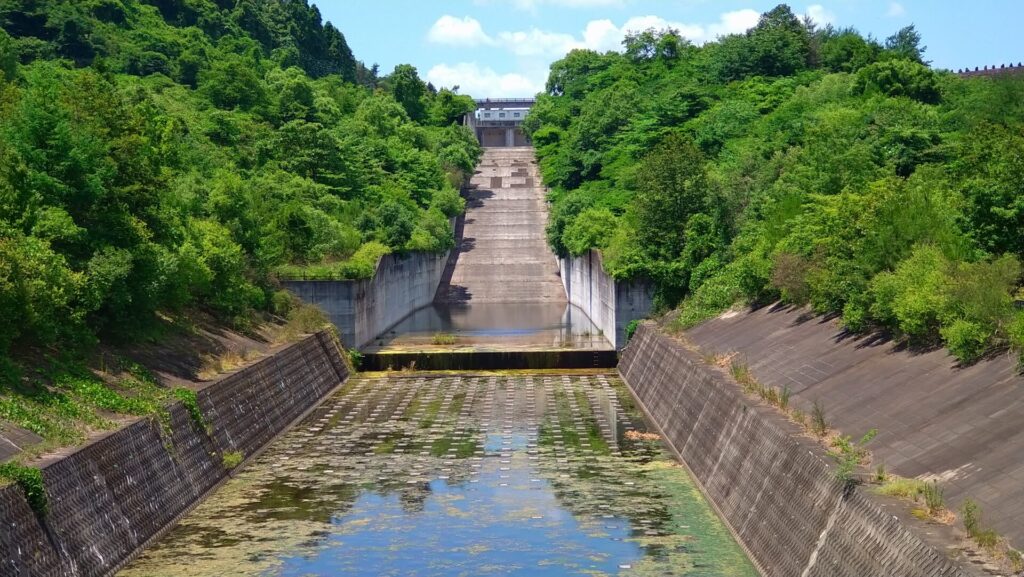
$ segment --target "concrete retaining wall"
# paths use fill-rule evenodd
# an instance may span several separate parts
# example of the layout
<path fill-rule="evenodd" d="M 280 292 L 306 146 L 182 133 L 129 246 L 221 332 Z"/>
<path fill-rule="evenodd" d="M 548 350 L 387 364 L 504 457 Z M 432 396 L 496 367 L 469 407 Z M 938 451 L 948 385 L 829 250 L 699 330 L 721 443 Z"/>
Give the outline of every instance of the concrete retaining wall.
<path fill-rule="evenodd" d="M 797 435 L 796 427 L 771 410 L 746 399 L 735 384 L 730 383 L 688 351 L 649 324 L 643 324 L 621 356 L 620 371 L 632 391 L 655 422 L 766 577 L 960 576 L 966 573 L 858 490 L 845 492 L 816 444 Z"/>
<path fill-rule="evenodd" d="M 870 446 L 875 463 L 884 463 L 887 470 L 900 476 L 938 479 L 944 489 L 947 506 L 957 511 L 967 497 L 979 503 L 985 526 L 997 531 L 1017 547 L 1024 546 L 1024 410 L 1024 377 L 1017 370 L 1014 354 L 996 355 L 964 368 L 945 349 L 913 350 L 878 333 L 850 334 L 836 320 L 815 315 L 806 309 L 778 305 L 743 311 L 731 311 L 687 331 L 687 337 L 704 352 L 737 354 L 763 385 L 788 388 L 792 391 L 791 405 L 807 412 L 816 400 L 823 404 L 834 427 L 856 437 L 875 427 L 879 433 Z"/>
<path fill-rule="evenodd" d="M 282 285 L 301 299 L 321 307 L 337 327 L 343 344 L 349 348 L 361 348 L 414 311 L 433 302 L 448 260 L 448 254 L 411 253 L 404 255 L 385 255 L 379 262 L 373 279 L 349 281 L 293 280 L 283 281 Z"/>
<path fill-rule="evenodd" d="M 627 325 L 633 320 L 645 318 L 650 310 L 653 298 L 653 285 L 648 281 L 642 279 L 625 282 L 617 281 L 604 271 L 600 252 L 592 250 L 585 256 L 559 259 L 561 279 L 570 303 L 582 309 L 618 350 L 626 344 L 625 332 Z"/>
<path fill-rule="evenodd" d="M 222 462 L 224 452 L 241 451 L 248 459 L 346 379 L 348 373 L 332 335 L 321 332 L 218 382 L 198 394 L 199 407 L 212 428 L 212 436 L 199 428 L 182 405 L 176 404 L 170 410 L 169 434 L 154 419 L 143 419 L 42 468 L 49 501 L 49 511 L 42 519 L 29 508 L 21 489 L 13 485 L 0 489 L 0 576 L 92 577 L 111 574 L 136 555 L 145 544 L 162 534 L 229 475 Z"/>

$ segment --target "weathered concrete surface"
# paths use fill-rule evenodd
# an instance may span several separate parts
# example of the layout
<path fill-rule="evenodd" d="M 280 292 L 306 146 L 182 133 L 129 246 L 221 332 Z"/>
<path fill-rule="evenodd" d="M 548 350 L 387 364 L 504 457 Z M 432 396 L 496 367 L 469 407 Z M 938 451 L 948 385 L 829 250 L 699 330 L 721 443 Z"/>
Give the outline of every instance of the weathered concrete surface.
<path fill-rule="evenodd" d="M 180 403 L 171 407 L 167 427 L 151 419 L 143 419 L 42 467 L 50 511 L 42 518 L 30 509 L 20 488 L 12 485 L 0 489 L 0 576 L 89 577 L 111 574 L 167 529 L 230 475 L 222 460 L 225 453 L 238 450 L 248 459 L 346 380 L 348 373 L 332 335 L 322 332 L 221 380 L 198 393 L 198 405 L 213 433 L 199 427 Z"/>
<path fill-rule="evenodd" d="M 660 426 L 664 438 L 682 459 L 766 577 L 877 577 L 952 576 L 966 573 L 880 505 L 857 490 L 846 493 L 816 443 L 798 434 L 797 427 L 769 408 L 748 400 L 734 383 L 727 382 L 723 375 L 705 365 L 699 357 L 645 322 L 623 352 L 619 370 L 651 418 Z"/>
<path fill-rule="evenodd" d="M 835 321 L 811 315 L 806 310 L 777 306 L 748 312 L 732 312 L 690 330 L 686 335 L 706 352 L 738 352 L 762 384 L 791 387 L 795 405 L 806 411 L 817 398 L 824 404 L 831 424 L 848 434 L 859 435 L 874 427 L 880 432 L 870 446 L 876 462 L 885 464 L 887 470 L 906 477 L 933 477 L 940 480 L 951 508 L 958 508 L 966 496 L 978 501 L 986 523 L 1020 547 L 1024 542 L 1024 381 L 1016 372 L 1013 360 L 1005 356 L 962 368 L 943 349 L 920 353 L 904 350 L 879 335 L 861 336 L 846 333 Z"/>
<path fill-rule="evenodd" d="M 631 321 L 644 318 L 648 315 L 653 301 L 654 285 L 647 280 L 617 281 L 604 271 L 601 252 L 591 249 L 587 254 L 579 257 L 561 258 L 559 264 L 561 279 L 570 303 L 581 309 L 603 333 L 615 348 L 620 349 L 626 345 L 626 328 Z"/>
<path fill-rule="evenodd" d="M 459 304 L 490 303 L 567 303 L 566 294 L 559 279 L 556 259 L 546 242 L 544 229 L 547 217 L 545 191 L 541 184 L 531 147 L 488 148 L 471 182 L 461 242 L 447 290 L 439 290 L 438 297 L 441 301 Z"/>
<path fill-rule="evenodd" d="M 448 261 L 448 254 L 411 253 L 404 255 L 385 255 L 379 262 L 373 279 L 344 281 L 298 280 L 281 281 L 283 286 L 304 301 L 316 305 L 325 311 L 338 329 L 343 345 L 350 348 L 360 348 L 416 310 L 428 305 L 433 301 Z"/>

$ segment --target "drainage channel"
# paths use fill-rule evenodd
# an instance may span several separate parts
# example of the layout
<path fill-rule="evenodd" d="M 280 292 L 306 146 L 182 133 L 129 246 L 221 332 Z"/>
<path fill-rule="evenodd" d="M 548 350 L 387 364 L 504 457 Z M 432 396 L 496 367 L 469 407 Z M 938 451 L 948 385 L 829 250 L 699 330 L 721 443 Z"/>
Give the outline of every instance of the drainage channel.
<path fill-rule="evenodd" d="M 161 541 L 119 574 L 125 576 L 199 577 L 219 575 L 302 576 L 353 575 L 757 575 L 752 566 L 686 474 L 650 432 L 616 373 L 574 371 L 563 373 L 409 374 L 355 377 L 184 520 Z"/>

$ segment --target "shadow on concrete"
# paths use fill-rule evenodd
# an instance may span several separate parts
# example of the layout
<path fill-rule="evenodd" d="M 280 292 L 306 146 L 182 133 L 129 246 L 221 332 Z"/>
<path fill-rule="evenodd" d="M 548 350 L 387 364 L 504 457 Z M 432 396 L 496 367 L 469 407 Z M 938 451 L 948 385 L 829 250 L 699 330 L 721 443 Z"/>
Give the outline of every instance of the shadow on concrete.
<path fill-rule="evenodd" d="M 467 195 L 466 204 L 466 209 L 479 208 L 484 206 L 484 201 L 495 196 L 494 191 L 486 189 L 481 189 L 472 192 Z"/>

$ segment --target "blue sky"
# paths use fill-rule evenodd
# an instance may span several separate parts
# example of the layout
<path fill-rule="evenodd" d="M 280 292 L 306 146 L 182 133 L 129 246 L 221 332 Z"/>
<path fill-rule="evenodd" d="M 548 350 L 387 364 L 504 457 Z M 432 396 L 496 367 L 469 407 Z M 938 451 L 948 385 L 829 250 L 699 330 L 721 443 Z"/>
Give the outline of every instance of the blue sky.
<path fill-rule="evenodd" d="M 549 64 L 576 46 L 602 50 L 617 49 L 626 30 L 672 25 L 697 44 L 712 40 L 722 33 L 741 32 L 756 22 L 758 14 L 775 6 L 778 0 L 379 0 L 314 0 L 326 20 L 330 20 L 345 34 L 357 58 L 368 64 L 379 63 L 384 74 L 399 63 L 410 63 L 438 87 L 459 85 L 462 92 L 478 97 L 522 96 L 540 91 L 546 79 Z M 952 69 L 1024 61 L 1024 0 L 818 0 L 806 3 L 790 2 L 793 11 L 811 16 L 815 21 L 842 27 L 850 26 L 882 40 L 906 24 L 916 24 L 928 49 L 925 55 L 935 67 Z"/>

